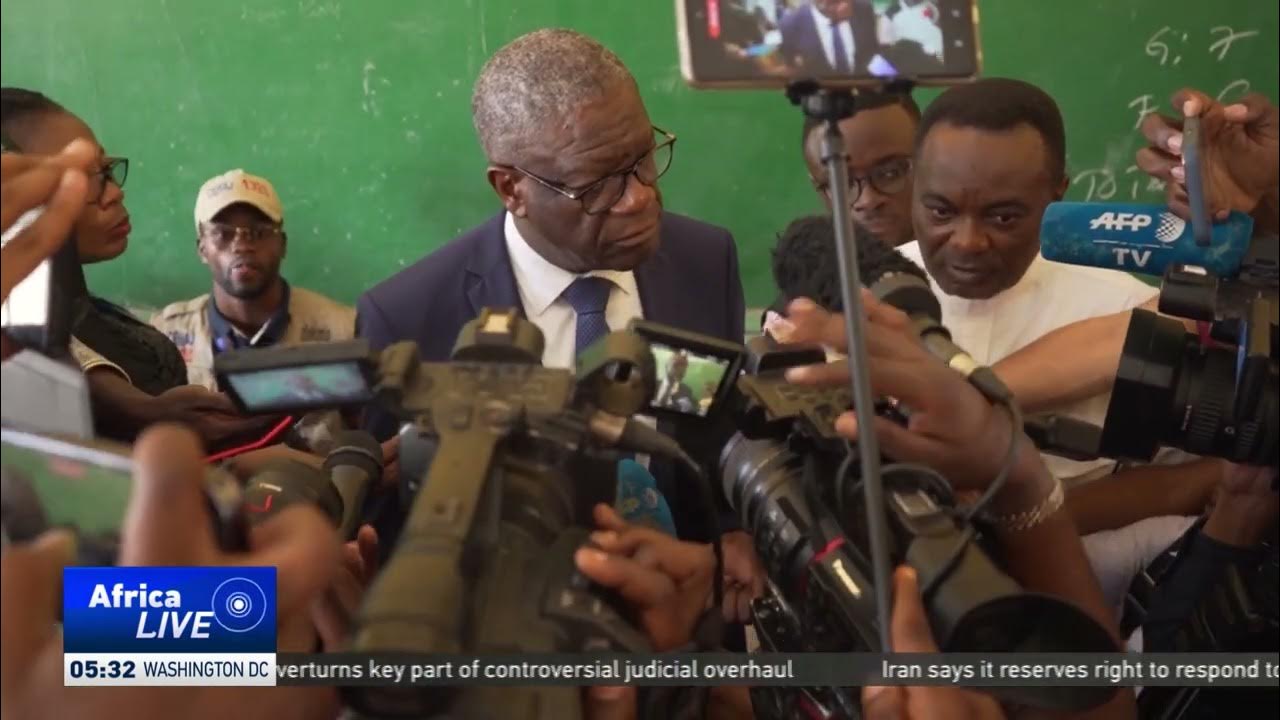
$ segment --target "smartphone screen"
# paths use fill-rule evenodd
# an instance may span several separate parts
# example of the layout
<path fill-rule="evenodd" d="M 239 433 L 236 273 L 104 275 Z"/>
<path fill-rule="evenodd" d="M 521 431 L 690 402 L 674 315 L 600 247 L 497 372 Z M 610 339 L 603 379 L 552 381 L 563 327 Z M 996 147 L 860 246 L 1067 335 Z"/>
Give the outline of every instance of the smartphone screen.
<path fill-rule="evenodd" d="M 955 84 L 978 76 L 981 56 L 978 42 L 976 0 L 812 0 L 790 4 L 774 0 L 678 0 L 679 41 L 684 79 L 698 87 L 781 87 L 791 81 L 813 79 L 832 86 L 873 87 L 892 79 L 907 79 L 923 85 Z"/>
<path fill-rule="evenodd" d="M 125 449 L 77 443 L 5 428 L 2 432 L 0 458 L 9 482 L 17 483 L 23 491 L 15 493 L 6 492 L 3 499 L 6 518 L 16 513 L 24 517 L 43 517 L 45 526 L 73 528 L 83 535 L 99 537 L 117 537 L 129 501 L 132 478 L 132 462 Z M 6 520 L 6 529 L 11 530 L 12 524 Z M 29 538 L 13 537 L 16 541 Z"/>

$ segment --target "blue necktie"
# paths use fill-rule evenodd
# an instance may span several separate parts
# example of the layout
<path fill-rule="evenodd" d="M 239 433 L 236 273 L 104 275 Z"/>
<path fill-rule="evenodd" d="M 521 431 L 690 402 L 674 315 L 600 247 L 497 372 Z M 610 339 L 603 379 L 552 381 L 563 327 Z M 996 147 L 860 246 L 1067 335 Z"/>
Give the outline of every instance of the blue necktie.
<path fill-rule="evenodd" d="M 833 54 L 835 58 L 834 69 L 837 73 L 848 73 L 850 69 L 847 54 L 839 24 L 834 22 L 831 24 L 832 36 L 832 46 Z"/>
<path fill-rule="evenodd" d="M 563 292 L 562 297 L 570 304 L 576 313 L 575 358 L 593 343 L 607 335 L 610 331 L 605 315 L 605 311 L 613 282 L 605 278 L 597 277 L 579 277 Z"/>

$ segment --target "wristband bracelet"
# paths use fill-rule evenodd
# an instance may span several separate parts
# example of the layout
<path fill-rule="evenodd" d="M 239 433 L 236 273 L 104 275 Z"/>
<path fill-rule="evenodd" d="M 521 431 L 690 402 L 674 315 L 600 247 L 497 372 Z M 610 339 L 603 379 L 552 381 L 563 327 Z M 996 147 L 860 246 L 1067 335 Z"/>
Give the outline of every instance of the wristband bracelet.
<path fill-rule="evenodd" d="M 1054 476 L 1053 487 L 1049 494 L 1034 507 L 1028 510 L 1002 515 L 989 514 L 987 520 L 994 526 L 1005 531 L 1018 532 L 1029 530 L 1039 525 L 1056 513 L 1064 506 L 1065 494 L 1063 486 L 1060 480 Z"/>

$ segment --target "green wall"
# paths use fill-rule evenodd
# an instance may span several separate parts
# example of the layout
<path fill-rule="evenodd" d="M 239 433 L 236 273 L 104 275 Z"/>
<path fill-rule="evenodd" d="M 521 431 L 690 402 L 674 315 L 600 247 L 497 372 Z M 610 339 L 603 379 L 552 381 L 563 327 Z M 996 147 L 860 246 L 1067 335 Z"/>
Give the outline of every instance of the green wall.
<path fill-rule="evenodd" d="M 133 163 L 126 191 L 135 229 L 126 257 L 90 270 L 94 289 L 123 302 L 154 306 L 205 291 L 209 278 L 194 254 L 192 212 L 195 191 L 207 177 L 237 166 L 272 179 L 284 199 L 291 242 L 286 268 L 290 280 L 350 302 L 364 289 L 492 214 L 498 206 L 484 180 L 482 158 L 468 119 L 470 86 L 485 58 L 509 39 L 537 27 L 569 26 L 590 34 L 616 51 L 636 74 L 654 121 L 680 135 L 674 166 L 662 184 L 669 208 L 729 227 L 737 237 L 749 303 L 771 300 L 768 254 L 774 236 L 792 217 L 818 209 L 798 156 L 800 118 L 779 94 L 760 92 L 694 92 L 680 81 L 671 0 L 244 0 L 224 3 L 189 0 L 4 0 L 0 14 L 3 83 L 42 90 L 87 119 L 111 153 L 128 156 Z M 1273 0 L 987 0 L 980 4 L 986 72 L 1038 82 L 1059 100 L 1067 119 L 1074 198 L 1155 200 L 1160 196 L 1132 169 L 1137 112 L 1145 96 L 1162 108 L 1173 90 L 1185 83 L 1234 96 L 1249 88 L 1277 96 L 1277 3 Z M 1229 32 L 1242 33 L 1227 50 L 1213 44 Z"/>

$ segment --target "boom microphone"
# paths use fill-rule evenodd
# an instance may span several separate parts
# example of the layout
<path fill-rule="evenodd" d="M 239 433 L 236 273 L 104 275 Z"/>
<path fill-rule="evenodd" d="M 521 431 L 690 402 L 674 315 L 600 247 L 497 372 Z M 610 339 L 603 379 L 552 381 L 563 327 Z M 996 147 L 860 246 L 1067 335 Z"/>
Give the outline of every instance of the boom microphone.
<path fill-rule="evenodd" d="M 1226 220 L 1213 224 L 1209 247 L 1197 245 L 1191 224 L 1161 205 L 1055 202 L 1046 207 L 1041 224 L 1041 253 L 1045 260 L 1159 276 L 1163 275 L 1167 267 L 1176 264 L 1198 266 L 1217 276 L 1233 276 L 1240 266 L 1252 238 L 1253 219 L 1243 212 L 1233 211 Z"/>
<path fill-rule="evenodd" d="M 883 243 L 865 238 L 857 246 L 858 261 L 862 269 L 864 282 L 876 298 L 906 313 L 929 351 L 963 376 L 989 398 L 996 401 L 1008 401 L 1013 395 L 989 367 L 984 366 L 952 341 L 950 333 L 941 323 L 941 307 L 931 288 L 924 270 L 893 248 Z"/>
<path fill-rule="evenodd" d="M 327 456 L 323 466 L 342 504 L 339 534 L 345 540 L 352 539 L 360 523 L 362 508 L 369 488 L 381 480 L 383 469 L 383 452 L 381 447 L 370 433 L 358 431 L 345 431 L 336 435 L 334 447 Z"/>

